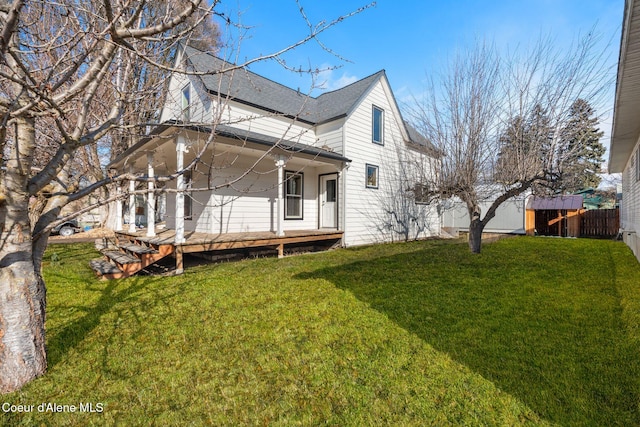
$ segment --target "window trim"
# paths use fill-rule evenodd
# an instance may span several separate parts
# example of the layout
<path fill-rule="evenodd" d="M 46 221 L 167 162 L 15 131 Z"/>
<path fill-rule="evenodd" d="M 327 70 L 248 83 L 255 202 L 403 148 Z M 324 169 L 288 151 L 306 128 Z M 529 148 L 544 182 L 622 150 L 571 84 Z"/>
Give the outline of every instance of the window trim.
<path fill-rule="evenodd" d="M 190 122 L 191 118 L 191 84 L 187 83 L 181 90 L 181 116 L 184 123 Z"/>
<path fill-rule="evenodd" d="M 304 173 L 297 171 L 290 171 L 284 170 L 285 174 L 284 175 L 285 179 L 283 184 L 284 188 L 283 194 L 284 200 L 284 212 L 283 212 L 285 220 L 304 220 Z M 300 194 L 288 194 L 288 182 L 294 177 L 300 177 Z M 300 216 L 292 216 L 288 215 L 289 197 L 294 197 L 299 204 L 300 212 Z"/>
<path fill-rule="evenodd" d="M 371 189 L 379 189 L 379 167 L 380 166 L 367 163 L 366 162 L 365 169 L 365 184 L 366 188 Z M 373 168 L 375 171 L 375 185 L 370 185 L 369 182 L 369 168 Z"/>
<path fill-rule="evenodd" d="M 372 143 L 380 145 L 384 145 L 384 122 L 385 110 L 375 105 L 372 105 Z M 379 139 L 376 139 L 376 112 L 380 112 L 380 120 L 378 134 L 379 132 Z"/>

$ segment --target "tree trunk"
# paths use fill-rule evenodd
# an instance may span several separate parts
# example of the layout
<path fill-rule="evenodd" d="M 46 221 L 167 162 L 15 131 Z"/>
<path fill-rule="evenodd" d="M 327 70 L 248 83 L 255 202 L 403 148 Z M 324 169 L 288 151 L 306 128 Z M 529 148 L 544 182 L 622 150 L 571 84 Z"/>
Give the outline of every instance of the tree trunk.
<path fill-rule="evenodd" d="M 471 252 L 477 254 L 481 253 L 482 233 L 484 228 L 485 222 L 481 220 L 481 211 L 480 207 L 475 200 L 467 203 L 470 220 L 469 231 L 469 247 Z"/>
<path fill-rule="evenodd" d="M 46 371 L 45 320 L 46 290 L 39 270 L 34 261 L 31 228 L 29 216 L 29 202 L 30 196 L 26 189 L 31 166 L 31 157 L 35 143 L 35 133 L 34 120 L 30 118 L 17 118 L 16 123 L 16 143 L 11 156 L 7 161 L 4 179 L 0 186 L 0 258 L 0 393 L 15 391 Z"/>
<path fill-rule="evenodd" d="M 468 240 L 470 251 L 473 253 L 479 254 L 481 251 L 482 236 L 484 225 L 481 221 L 471 221 L 469 228 L 469 242 Z"/>
<path fill-rule="evenodd" d="M 44 283 L 39 275 L 34 270 L 31 258 L 30 241 L 22 243 L 5 244 L 0 251 L 0 331 L 2 332 L 0 346 L 0 394 L 19 390 L 23 385 L 44 373 L 46 369 L 46 356 L 44 323 L 45 319 L 45 303 L 46 293 Z M 9 233 L 3 233 L 2 239 Z"/>
<path fill-rule="evenodd" d="M 111 230 L 115 230 L 118 219 L 118 212 L 116 206 L 116 201 L 100 206 L 100 217 L 101 227 Z M 104 187 L 100 191 L 100 196 L 102 200 L 107 200 L 113 195 L 117 194 L 117 191 L 114 185 L 109 185 Z"/>

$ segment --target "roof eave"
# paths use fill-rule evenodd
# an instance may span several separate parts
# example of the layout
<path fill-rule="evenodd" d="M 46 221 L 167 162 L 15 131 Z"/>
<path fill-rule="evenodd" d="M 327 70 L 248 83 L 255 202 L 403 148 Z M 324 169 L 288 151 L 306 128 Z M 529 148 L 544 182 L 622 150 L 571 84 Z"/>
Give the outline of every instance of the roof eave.
<path fill-rule="evenodd" d="M 637 71 L 640 66 L 640 37 L 633 37 L 640 29 L 640 5 L 636 5 L 635 0 L 626 0 L 625 5 L 623 27 L 621 37 L 613 120 L 611 141 L 610 145 L 608 167 L 610 173 L 617 173 L 622 172 L 627 164 L 640 135 L 640 122 L 638 118 L 640 114 L 640 75 Z"/>
<path fill-rule="evenodd" d="M 264 111 L 270 114 L 278 115 L 283 117 L 301 122 L 312 126 L 318 124 L 311 120 L 304 119 L 299 116 L 284 113 L 280 111 L 274 110 L 240 98 L 232 97 L 227 94 L 222 93 L 209 89 L 208 92 L 210 95 L 223 97 L 226 100 L 231 101 Z"/>

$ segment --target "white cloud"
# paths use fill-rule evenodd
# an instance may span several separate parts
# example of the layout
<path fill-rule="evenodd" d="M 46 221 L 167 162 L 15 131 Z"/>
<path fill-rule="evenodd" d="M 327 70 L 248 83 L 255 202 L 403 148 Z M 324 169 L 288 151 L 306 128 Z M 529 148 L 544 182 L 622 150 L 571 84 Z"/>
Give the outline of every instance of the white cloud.
<path fill-rule="evenodd" d="M 332 68 L 327 64 L 323 64 L 320 68 L 321 71 L 317 74 L 315 86 L 322 91 L 331 91 L 339 89 L 357 81 L 358 77 L 350 75 L 342 71 L 341 75 L 338 75 L 339 70 Z"/>

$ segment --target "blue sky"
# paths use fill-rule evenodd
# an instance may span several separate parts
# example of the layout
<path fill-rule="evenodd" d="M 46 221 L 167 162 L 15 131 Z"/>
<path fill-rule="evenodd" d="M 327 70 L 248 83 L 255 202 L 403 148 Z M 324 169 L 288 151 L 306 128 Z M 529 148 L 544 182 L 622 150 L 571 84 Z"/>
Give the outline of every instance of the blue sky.
<path fill-rule="evenodd" d="M 561 46 L 567 45 L 593 29 L 602 37 L 602 49 L 607 49 L 612 66 L 617 61 L 624 4 L 624 0 L 452 0 L 447 1 L 413 0 L 378 0 L 376 5 L 340 23 L 320 36 L 320 41 L 348 62 L 324 51 L 313 41 L 285 55 L 286 63 L 293 66 L 312 67 L 340 66 L 337 70 L 321 75 L 326 89 L 330 90 L 385 69 L 393 90 L 400 104 L 420 94 L 425 89 L 425 77 L 441 70 L 456 50 L 468 47 L 478 39 L 487 40 L 504 49 L 533 43 L 542 35 L 548 36 Z M 295 42 L 308 34 L 307 26 L 300 14 L 295 0 L 238 0 L 222 2 L 222 7 L 234 17 L 241 11 L 241 22 L 249 28 L 240 46 L 240 59 L 271 53 Z M 321 1 L 299 0 L 312 24 L 324 20 L 329 21 L 355 10 L 368 3 L 360 0 Z M 272 61 L 253 65 L 251 70 L 292 88 L 307 92 L 311 85 L 311 77 L 284 70 L 281 66 Z M 608 134 L 610 125 L 606 116 L 602 127 Z M 601 111 L 604 117 L 611 112 Z M 613 100 L 613 87 L 611 97 L 610 110 Z"/>

